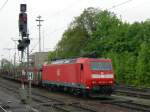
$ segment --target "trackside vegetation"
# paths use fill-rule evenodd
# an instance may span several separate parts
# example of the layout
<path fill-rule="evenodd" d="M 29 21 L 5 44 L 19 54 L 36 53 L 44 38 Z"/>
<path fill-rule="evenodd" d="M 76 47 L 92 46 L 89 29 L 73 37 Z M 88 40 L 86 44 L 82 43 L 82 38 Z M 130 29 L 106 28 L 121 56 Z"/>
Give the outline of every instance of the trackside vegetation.
<path fill-rule="evenodd" d="M 124 22 L 113 13 L 106 10 L 102 11 L 102 10 L 91 8 L 87 8 L 89 9 L 85 9 L 81 15 L 77 17 L 75 17 L 73 21 L 68 28 L 63 34 L 62 38 L 58 43 L 54 51 L 49 52 L 49 60 L 60 57 L 67 58 L 75 57 L 79 57 L 87 53 L 95 52 L 95 57 L 100 58 L 111 58 L 113 62 L 113 66 L 116 76 L 117 83 L 124 83 L 128 85 L 133 85 L 143 87 L 150 87 L 150 20 L 147 20 L 143 22 L 135 22 L 131 24 L 127 22 Z"/>

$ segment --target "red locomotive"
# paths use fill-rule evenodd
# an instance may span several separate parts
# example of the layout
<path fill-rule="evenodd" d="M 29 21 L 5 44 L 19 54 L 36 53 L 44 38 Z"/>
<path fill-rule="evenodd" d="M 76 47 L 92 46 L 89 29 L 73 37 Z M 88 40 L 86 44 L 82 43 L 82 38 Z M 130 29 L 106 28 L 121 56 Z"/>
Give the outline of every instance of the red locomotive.
<path fill-rule="evenodd" d="M 73 93 L 78 94 L 88 95 L 89 94 L 95 94 L 110 95 L 112 92 L 115 80 L 114 75 L 112 68 L 112 63 L 110 59 L 105 59 L 85 58 L 78 58 L 76 59 L 66 59 L 55 61 L 50 64 L 43 66 L 42 73 L 42 83 L 43 85 L 52 89 L 62 89 L 73 92 Z"/>
<path fill-rule="evenodd" d="M 39 69 L 35 68 L 30 68 L 30 70 L 24 69 L 26 71 L 30 72 L 31 75 L 32 73 L 32 77 L 33 79 L 32 84 L 40 86 L 46 87 L 52 90 L 55 89 L 59 90 L 68 91 L 74 94 L 89 95 L 97 94 L 102 95 L 111 95 L 115 81 L 114 73 L 112 67 L 112 63 L 110 59 L 105 59 L 87 58 L 78 58 L 74 59 L 64 59 L 53 61 L 51 64 L 43 65 L 43 67 Z M 16 68 L 18 69 L 6 70 L 1 70 L 1 74 L 4 74 L 3 77 L 15 80 L 19 80 L 20 81 L 22 76 L 21 75 L 22 69 Z M 26 83 L 27 81 L 27 77 L 25 81 Z"/>

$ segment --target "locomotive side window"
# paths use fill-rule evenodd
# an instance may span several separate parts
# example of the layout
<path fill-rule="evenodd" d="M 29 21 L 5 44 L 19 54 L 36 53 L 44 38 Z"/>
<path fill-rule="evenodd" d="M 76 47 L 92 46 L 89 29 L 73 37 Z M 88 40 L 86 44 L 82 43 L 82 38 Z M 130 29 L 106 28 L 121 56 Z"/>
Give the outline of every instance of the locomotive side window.
<path fill-rule="evenodd" d="M 90 65 L 91 69 L 94 70 L 112 70 L 112 67 L 111 62 L 91 62 Z"/>
<path fill-rule="evenodd" d="M 83 70 L 83 64 L 80 65 L 80 70 Z"/>

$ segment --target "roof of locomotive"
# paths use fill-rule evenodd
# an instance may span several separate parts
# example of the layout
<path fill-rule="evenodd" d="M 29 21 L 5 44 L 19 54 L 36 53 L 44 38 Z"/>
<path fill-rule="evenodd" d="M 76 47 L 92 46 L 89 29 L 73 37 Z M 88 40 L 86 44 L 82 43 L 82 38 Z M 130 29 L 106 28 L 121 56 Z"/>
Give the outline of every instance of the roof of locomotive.
<path fill-rule="evenodd" d="M 79 59 L 75 62 L 78 63 L 91 62 L 111 62 L 111 59 L 105 58 L 107 59 L 103 58 L 77 58 Z"/>
<path fill-rule="evenodd" d="M 63 59 L 52 61 L 51 64 L 65 64 L 74 63 L 78 63 L 91 62 L 111 62 L 111 59 L 97 58 L 87 58 L 79 57 L 81 58 L 69 59 Z"/>

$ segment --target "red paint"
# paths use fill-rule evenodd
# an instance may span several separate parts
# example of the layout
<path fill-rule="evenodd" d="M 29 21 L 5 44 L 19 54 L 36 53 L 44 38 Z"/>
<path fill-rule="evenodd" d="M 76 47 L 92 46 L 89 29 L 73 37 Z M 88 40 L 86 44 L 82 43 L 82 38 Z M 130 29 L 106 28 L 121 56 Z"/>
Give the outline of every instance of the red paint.
<path fill-rule="evenodd" d="M 102 75 L 109 74 L 114 74 L 113 70 L 91 70 L 90 66 L 90 62 L 110 62 L 111 64 L 111 60 L 109 59 L 102 59 L 84 58 L 79 58 L 73 63 L 69 63 L 55 64 L 51 64 L 45 65 L 43 66 L 42 75 L 42 81 L 56 82 L 69 83 L 75 83 L 84 85 L 87 89 L 91 89 L 96 85 L 114 85 L 114 77 L 112 78 L 98 78 L 96 79 L 92 78 L 92 74 L 104 74 Z M 83 64 L 83 70 L 81 70 L 81 64 Z"/>

